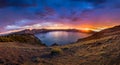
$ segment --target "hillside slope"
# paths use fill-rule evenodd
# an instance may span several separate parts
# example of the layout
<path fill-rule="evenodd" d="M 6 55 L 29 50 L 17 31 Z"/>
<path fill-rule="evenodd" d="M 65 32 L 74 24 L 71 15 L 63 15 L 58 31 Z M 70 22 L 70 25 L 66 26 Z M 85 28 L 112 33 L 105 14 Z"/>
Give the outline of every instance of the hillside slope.
<path fill-rule="evenodd" d="M 103 30 L 99 32 L 97 32 L 94 34 L 88 37 L 81 39 L 78 40 L 78 42 L 81 41 L 85 41 L 93 39 L 99 39 L 100 38 L 109 36 L 114 35 L 120 35 L 120 26 L 117 26 Z"/>
<path fill-rule="evenodd" d="M 43 45 L 41 41 L 42 40 L 40 40 L 32 34 L 8 34 L 10 35 L 6 35 L 0 36 L 0 42 L 18 42 L 26 44 L 39 45 Z"/>
<path fill-rule="evenodd" d="M 0 43 L 0 64 L 3 65 L 36 65 L 120 65 L 120 26 L 115 26 L 117 27 L 110 28 L 94 34 L 92 36 L 82 39 L 81 39 L 77 42 L 76 43 L 63 46 L 44 47 L 43 47 L 36 45 L 22 44 L 12 42 L 8 43 L 4 42 L 5 43 Z"/>

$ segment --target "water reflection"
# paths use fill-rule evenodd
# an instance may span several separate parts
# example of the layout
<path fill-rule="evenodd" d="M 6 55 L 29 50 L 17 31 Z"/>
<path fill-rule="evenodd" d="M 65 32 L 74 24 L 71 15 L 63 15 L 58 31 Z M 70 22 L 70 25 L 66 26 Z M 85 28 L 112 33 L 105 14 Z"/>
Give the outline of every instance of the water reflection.
<path fill-rule="evenodd" d="M 76 41 L 80 38 L 82 38 L 88 36 L 88 34 L 79 33 L 77 32 L 72 32 L 58 31 L 53 31 L 55 32 L 42 33 L 36 34 L 36 38 L 37 37 L 44 43 L 49 46 L 55 43 L 62 45 L 65 44 L 71 43 Z"/>

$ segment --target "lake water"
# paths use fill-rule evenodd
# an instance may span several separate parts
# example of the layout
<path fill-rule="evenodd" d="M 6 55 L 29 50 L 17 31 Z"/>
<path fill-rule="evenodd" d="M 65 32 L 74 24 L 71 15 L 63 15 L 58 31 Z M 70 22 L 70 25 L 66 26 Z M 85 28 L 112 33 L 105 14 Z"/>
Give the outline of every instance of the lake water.
<path fill-rule="evenodd" d="M 51 44 L 58 43 L 56 44 L 62 45 L 72 43 L 77 41 L 78 39 L 83 38 L 89 36 L 88 34 L 85 34 L 77 32 L 71 32 L 59 31 L 55 31 L 53 32 L 41 33 L 34 35 L 37 37 L 44 43 L 48 46 L 53 45 Z"/>

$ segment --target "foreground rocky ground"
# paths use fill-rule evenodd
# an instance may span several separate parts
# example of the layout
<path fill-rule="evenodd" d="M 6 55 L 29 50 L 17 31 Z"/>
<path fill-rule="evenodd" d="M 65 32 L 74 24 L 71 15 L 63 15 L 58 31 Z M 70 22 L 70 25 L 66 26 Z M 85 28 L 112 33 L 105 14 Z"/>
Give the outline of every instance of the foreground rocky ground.
<path fill-rule="evenodd" d="M 102 31 L 92 35 L 92 36 L 82 39 L 78 40 L 76 43 L 63 46 L 58 46 L 48 47 L 40 45 L 27 44 L 23 43 L 19 43 L 15 41 L 16 42 L 1 42 L 0 45 L 0 64 L 3 65 L 120 65 L 120 26 L 118 26 L 108 29 Z"/>

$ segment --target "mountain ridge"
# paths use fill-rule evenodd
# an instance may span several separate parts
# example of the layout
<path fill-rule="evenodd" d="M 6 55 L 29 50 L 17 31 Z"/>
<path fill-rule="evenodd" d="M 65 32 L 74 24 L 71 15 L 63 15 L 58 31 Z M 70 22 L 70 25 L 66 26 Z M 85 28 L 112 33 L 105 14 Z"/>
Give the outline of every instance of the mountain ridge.
<path fill-rule="evenodd" d="M 71 32 L 78 32 L 82 33 L 91 34 L 95 33 L 95 31 L 90 30 L 86 32 L 86 31 L 75 29 L 35 29 L 29 30 L 31 29 L 24 29 L 26 30 L 22 30 L 17 32 L 10 33 L 13 34 L 32 34 L 45 33 L 56 31 L 60 31 Z"/>

